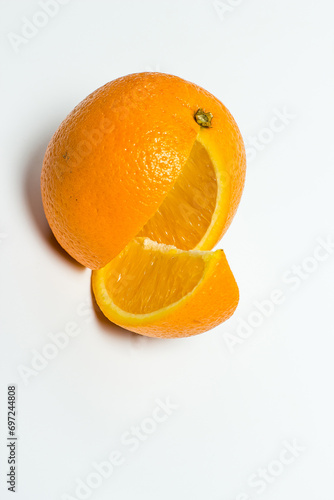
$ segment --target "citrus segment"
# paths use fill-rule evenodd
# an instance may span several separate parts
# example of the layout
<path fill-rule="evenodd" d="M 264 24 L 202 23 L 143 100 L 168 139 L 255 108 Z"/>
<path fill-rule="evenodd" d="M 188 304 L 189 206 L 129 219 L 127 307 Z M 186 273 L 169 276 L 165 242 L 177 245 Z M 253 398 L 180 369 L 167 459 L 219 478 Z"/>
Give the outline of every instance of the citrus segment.
<path fill-rule="evenodd" d="M 144 335 L 158 337 L 184 337 L 204 332 L 223 322 L 233 314 L 238 302 L 238 288 L 222 250 L 212 252 L 192 250 L 184 251 L 169 245 L 160 244 L 145 238 L 136 238 L 114 259 L 106 267 L 92 272 L 92 286 L 97 303 L 104 314 L 113 322 L 127 329 Z"/>
<path fill-rule="evenodd" d="M 136 239 L 129 246 L 126 250 L 122 252 L 106 270 L 106 289 L 116 306 L 128 312 L 135 314 L 146 314 L 170 305 L 179 300 L 193 289 L 197 285 L 203 274 L 204 268 L 204 262 L 201 256 L 197 255 L 190 256 L 186 253 L 178 252 L 175 247 L 165 248 L 154 244 L 147 239 L 142 243 Z"/>

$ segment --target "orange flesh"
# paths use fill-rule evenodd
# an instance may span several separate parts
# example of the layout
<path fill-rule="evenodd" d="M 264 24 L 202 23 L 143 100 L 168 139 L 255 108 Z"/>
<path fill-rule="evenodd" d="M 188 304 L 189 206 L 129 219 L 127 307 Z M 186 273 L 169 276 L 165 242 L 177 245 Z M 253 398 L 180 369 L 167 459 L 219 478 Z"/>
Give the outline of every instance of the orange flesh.
<path fill-rule="evenodd" d="M 183 250 L 189 250 L 195 248 L 209 228 L 216 205 L 218 187 L 214 167 L 206 150 L 200 142 L 195 141 L 188 160 L 184 167 L 175 184 L 157 211 L 136 236 L 147 237 L 156 242 L 171 245 Z"/>
<path fill-rule="evenodd" d="M 155 214 L 138 233 L 139 240 L 135 239 L 107 266 L 106 289 L 116 306 L 132 314 L 147 314 L 175 303 L 193 290 L 203 276 L 205 264 L 203 258 L 199 255 L 182 252 L 193 249 L 202 239 L 209 227 L 216 207 L 218 186 L 215 171 L 211 160 L 205 148 L 199 141 L 195 141 L 189 157 L 175 184 Z M 153 242 L 176 247 L 162 252 Z M 146 237 L 144 249 L 140 242 Z"/>
<path fill-rule="evenodd" d="M 106 288 L 115 305 L 121 309 L 133 314 L 146 314 L 168 306 L 176 302 L 193 290 L 203 276 L 205 263 L 202 257 L 197 254 L 190 254 L 168 248 L 164 251 L 149 240 L 145 240 L 144 248 L 135 238 L 106 268 Z"/>

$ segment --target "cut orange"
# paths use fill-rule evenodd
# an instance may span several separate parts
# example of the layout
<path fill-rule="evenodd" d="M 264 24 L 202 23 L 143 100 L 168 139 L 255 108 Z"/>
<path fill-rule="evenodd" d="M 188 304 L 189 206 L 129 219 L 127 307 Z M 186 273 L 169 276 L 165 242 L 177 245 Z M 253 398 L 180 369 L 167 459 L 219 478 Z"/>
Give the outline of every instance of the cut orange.
<path fill-rule="evenodd" d="M 147 336 L 168 338 L 185 337 L 204 332 L 216 326 L 227 319 L 233 314 L 238 302 L 238 288 L 223 251 L 219 250 L 213 252 L 193 250 L 189 251 L 180 250 L 170 245 L 160 244 L 146 238 L 136 238 L 114 259 L 106 267 L 92 272 L 92 285 L 96 300 L 104 315 L 119 326 Z"/>
<path fill-rule="evenodd" d="M 55 237 L 65 250 L 80 263 L 93 269 L 93 290 L 100 308 L 109 319 L 122 327 L 148 336 L 169 337 L 184 337 L 205 331 L 225 320 L 233 313 L 238 301 L 238 289 L 223 251 L 209 252 L 225 233 L 238 207 L 244 183 L 246 165 L 244 144 L 236 123 L 226 107 L 214 96 L 202 88 L 175 76 L 158 73 L 139 73 L 126 76 L 108 83 L 88 96 L 64 120 L 50 141 L 44 159 L 41 177 L 41 186 L 44 211 Z"/>
<path fill-rule="evenodd" d="M 101 268 L 117 255 L 137 235 L 149 237 L 156 241 L 179 246 L 183 249 L 211 249 L 219 240 L 229 225 L 236 211 L 244 184 L 245 170 L 245 151 L 241 134 L 232 116 L 223 104 L 211 94 L 198 86 L 175 76 L 158 73 L 138 73 L 114 80 L 92 93 L 77 106 L 62 123 L 48 145 L 43 164 L 41 183 L 44 210 L 54 235 L 66 251 L 82 264 L 93 269 Z"/>

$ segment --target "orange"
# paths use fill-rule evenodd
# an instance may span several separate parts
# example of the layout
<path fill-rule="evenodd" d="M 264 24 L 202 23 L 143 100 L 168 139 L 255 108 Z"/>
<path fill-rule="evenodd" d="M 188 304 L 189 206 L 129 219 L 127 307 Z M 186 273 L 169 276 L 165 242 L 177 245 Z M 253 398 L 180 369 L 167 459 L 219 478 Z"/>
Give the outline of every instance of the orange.
<path fill-rule="evenodd" d="M 84 99 L 64 120 L 52 138 L 45 154 L 41 178 L 43 205 L 50 227 L 61 246 L 80 263 L 92 269 L 102 268 L 119 254 L 135 236 L 146 237 L 161 243 L 174 245 L 184 250 L 197 249 L 205 251 L 214 247 L 228 227 L 236 211 L 243 187 L 245 174 L 245 150 L 239 130 L 232 116 L 222 103 L 207 91 L 178 77 L 159 73 L 140 73 L 126 76 L 106 84 Z"/>
<path fill-rule="evenodd" d="M 237 286 L 222 249 L 214 252 L 193 250 L 189 251 L 180 250 L 172 246 L 156 243 L 146 238 L 134 238 L 118 256 L 102 269 L 92 272 L 92 285 L 96 300 L 103 313 L 113 322 L 124 328 L 147 336 L 168 338 L 185 337 L 207 331 L 229 318 L 237 306 L 239 294 Z"/>

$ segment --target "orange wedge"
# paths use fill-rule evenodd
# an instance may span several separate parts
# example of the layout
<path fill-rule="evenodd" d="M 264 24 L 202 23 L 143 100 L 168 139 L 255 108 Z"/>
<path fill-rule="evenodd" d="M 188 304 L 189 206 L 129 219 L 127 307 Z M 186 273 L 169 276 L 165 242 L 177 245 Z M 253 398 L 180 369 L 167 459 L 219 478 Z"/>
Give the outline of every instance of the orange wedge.
<path fill-rule="evenodd" d="M 92 272 L 92 286 L 97 303 L 106 317 L 114 323 L 124 328 L 146 336 L 170 338 L 185 337 L 201 333 L 216 326 L 230 317 L 236 308 L 239 296 L 238 288 L 223 251 L 219 250 L 212 252 L 195 250 L 185 251 L 170 245 L 161 244 L 146 238 L 139 237 L 132 240 L 121 253 L 103 268 Z"/>

